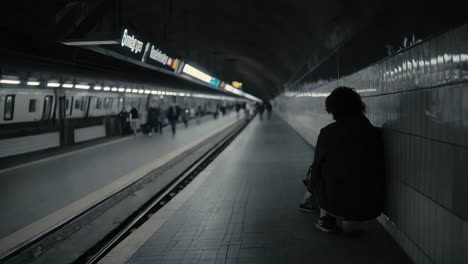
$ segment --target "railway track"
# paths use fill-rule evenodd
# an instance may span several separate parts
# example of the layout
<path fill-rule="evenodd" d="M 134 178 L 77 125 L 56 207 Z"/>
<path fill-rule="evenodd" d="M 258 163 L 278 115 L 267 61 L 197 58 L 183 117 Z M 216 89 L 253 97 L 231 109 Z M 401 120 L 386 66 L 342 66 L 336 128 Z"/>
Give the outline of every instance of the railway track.
<path fill-rule="evenodd" d="M 60 263 L 87 264 L 96 263 L 114 247 L 134 230 L 144 223 L 148 218 L 162 207 L 186 186 L 207 166 L 216 158 L 243 129 L 251 120 L 238 122 L 189 150 L 148 174 L 136 182 L 129 185 L 103 200 L 97 203 L 69 219 L 56 225 L 48 230 L 24 242 L 0 257 L 0 263 L 12 264 L 21 263 L 49 263 L 60 259 Z M 74 244 L 70 240 L 71 236 L 87 238 L 86 232 L 90 232 L 88 226 L 100 219 L 136 192 L 150 187 L 144 185 L 153 184 L 161 175 L 172 171 L 178 171 L 176 176 L 171 178 L 168 184 L 158 190 L 156 194 L 152 193 L 150 197 L 137 208 L 123 217 L 119 223 L 109 224 L 113 227 L 105 234 L 93 239 L 91 234 L 92 244 L 83 245 L 85 241 L 75 241 L 76 252 L 65 251 L 61 252 L 60 247 L 70 250 L 70 246 L 63 246 L 64 243 Z M 82 235 L 78 236 L 74 233 L 82 231 Z M 101 225 L 106 224 L 105 220 L 101 220 Z"/>

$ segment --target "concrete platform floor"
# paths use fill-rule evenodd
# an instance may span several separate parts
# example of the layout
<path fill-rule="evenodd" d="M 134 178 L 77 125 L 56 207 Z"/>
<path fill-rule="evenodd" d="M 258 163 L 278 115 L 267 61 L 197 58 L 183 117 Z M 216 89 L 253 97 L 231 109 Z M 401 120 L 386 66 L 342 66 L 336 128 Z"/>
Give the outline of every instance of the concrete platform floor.
<path fill-rule="evenodd" d="M 358 237 L 347 237 L 339 234 L 329 235 L 321 232 L 314 227 L 319 215 L 298 211 L 298 205 L 302 198 L 304 190 L 301 180 L 313 157 L 313 148 L 309 145 L 290 127 L 276 116 L 269 120 L 259 120 L 258 115 L 228 148 L 186 188 L 104 258 L 100 263 L 130 263 L 134 264 L 155 263 L 361 263 L 412 263 L 405 254 L 375 220 L 368 232 Z"/>

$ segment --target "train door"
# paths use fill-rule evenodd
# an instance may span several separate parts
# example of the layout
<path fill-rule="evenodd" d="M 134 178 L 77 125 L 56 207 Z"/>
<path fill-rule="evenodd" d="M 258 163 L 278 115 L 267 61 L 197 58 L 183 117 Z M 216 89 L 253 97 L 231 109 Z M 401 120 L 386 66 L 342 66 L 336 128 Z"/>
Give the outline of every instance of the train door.
<path fill-rule="evenodd" d="M 81 103 L 83 113 L 83 117 L 86 118 L 88 117 L 90 108 L 90 98 L 91 100 L 90 96 L 83 96 L 82 99 L 82 105 Z"/>
<path fill-rule="evenodd" d="M 43 112 L 41 120 L 49 120 L 51 117 L 52 112 L 53 108 L 53 96 L 51 95 L 49 95 L 44 97 L 43 106 Z"/>
<path fill-rule="evenodd" d="M 69 98 L 68 98 L 64 96 L 60 96 L 59 98 L 58 96 L 58 115 L 59 133 L 60 145 L 64 145 L 65 141 L 65 126 L 67 110 L 69 108 L 71 108 Z M 68 101 L 68 106 L 67 104 Z"/>
<path fill-rule="evenodd" d="M 14 114 L 15 103 L 15 99 L 16 95 L 12 94 L 8 94 L 0 96 L 0 123 L 7 123 L 4 121 L 9 121 L 13 120 Z"/>

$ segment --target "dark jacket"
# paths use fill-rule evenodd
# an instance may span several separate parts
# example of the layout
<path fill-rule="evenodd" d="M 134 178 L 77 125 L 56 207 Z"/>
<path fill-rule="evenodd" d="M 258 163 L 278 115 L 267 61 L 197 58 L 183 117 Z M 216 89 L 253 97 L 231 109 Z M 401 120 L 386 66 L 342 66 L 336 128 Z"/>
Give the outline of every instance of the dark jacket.
<path fill-rule="evenodd" d="M 321 208 L 335 215 L 351 220 L 368 220 L 378 217 L 383 210 L 384 198 L 384 161 L 383 144 L 379 130 L 371 124 L 364 115 L 360 115 L 335 122 L 321 129 L 317 142 L 313 164 L 311 177 L 308 188 L 315 193 Z"/>
<path fill-rule="evenodd" d="M 160 109 L 155 107 L 150 107 L 148 110 L 147 122 L 150 123 L 157 123 L 159 122 L 160 114 Z"/>
<path fill-rule="evenodd" d="M 132 119 L 137 119 L 139 118 L 139 114 L 137 109 L 134 107 L 130 110 L 130 112 Z"/>
<path fill-rule="evenodd" d="M 177 106 L 170 106 L 168 110 L 167 111 L 167 117 L 170 122 L 175 122 L 179 119 L 180 113 L 180 108 Z"/>

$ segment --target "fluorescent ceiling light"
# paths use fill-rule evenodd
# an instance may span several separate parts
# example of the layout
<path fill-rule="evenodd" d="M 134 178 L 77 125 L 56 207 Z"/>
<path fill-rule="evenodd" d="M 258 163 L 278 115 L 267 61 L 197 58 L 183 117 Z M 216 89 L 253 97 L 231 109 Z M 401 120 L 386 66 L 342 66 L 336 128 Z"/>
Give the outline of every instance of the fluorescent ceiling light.
<path fill-rule="evenodd" d="M 185 64 L 184 69 L 183 67 L 183 72 L 189 75 L 208 83 L 211 81 L 212 77 L 209 75 L 199 70 L 188 64 Z"/>
<path fill-rule="evenodd" d="M 145 92 L 143 91 L 145 90 L 141 89 L 137 91 L 141 94 Z"/>
<path fill-rule="evenodd" d="M 119 88 L 118 91 L 120 92 L 124 92 L 125 90 L 125 88 Z"/>
<path fill-rule="evenodd" d="M 91 87 L 88 85 L 82 84 L 79 84 L 75 85 L 75 88 L 80 89 L 88 89 Z"/>
<path fill-rule="evenodd" d="M 47 85 L 47 87 L 59 87 L 61 84 L 57 82 L 48 82 Z"/>
<path fill-rule="evenodd" d="M 128 88 L 124 90 L 126 91 L 125 92 L 129 93 L 132 92 L 132 89 Z"/>
<path fill-rule="evenodd" d="M 158 94 L 157 91 L 151 91 L 151 94 L 155 95 Z"/>
<path fill-rule="evenodd" d="M 6 79 L 2 79 L 1 78 L 0 83 L 7 84 L 20 84 L 20 81 L 18 80 Z"/>
<path fill-rule="evenodd" d="M 65 84 L 63 84 L 62 87 L 65 88 L 73 88 L 73 84 L 67 83 Z"/>
<path fill-rule="evenodd" d="M 132 92 L 134 93 L 138 93 L 138 89 L 133 89 Z"/>
<path fill-rule="evenodd" d="M 147 94 L 151 94 L 151 91 L 149 90 L 145 90 L 144 93 Z"/>
<path fill-rule="evenodd" d="M 94 86 L 94 90 L 102 90 L 102 87 L 100 86 L 96 86 L 98 85 Z"/>
<path fill-rule="evenodd" d="M 99 41 L 68 41 L 60 42 L 63 44 L 73 46 L 88 46 L 103 45 L 117 44 L 121 43 L 114 40 L 101 40 Z"/>
<path fill-rule="evenodd" d="M 36 81 L 28 81 L 27 84 L 29 86 L 36 86 L 40 85 L 40 82 Z"/>
<path fill-rule="evenodd" d="M 111 89 L 111 88 L 107 86 L 102 89 L 105 91 L 110 91 Z"/>
<path fill-rule="evenodd" d="M 115 92 L 119 90 L 118 89 L 117 87 L 112 87 L 111 91 Z"/>

